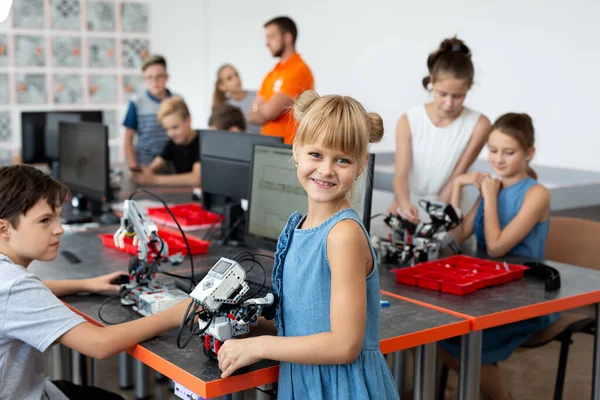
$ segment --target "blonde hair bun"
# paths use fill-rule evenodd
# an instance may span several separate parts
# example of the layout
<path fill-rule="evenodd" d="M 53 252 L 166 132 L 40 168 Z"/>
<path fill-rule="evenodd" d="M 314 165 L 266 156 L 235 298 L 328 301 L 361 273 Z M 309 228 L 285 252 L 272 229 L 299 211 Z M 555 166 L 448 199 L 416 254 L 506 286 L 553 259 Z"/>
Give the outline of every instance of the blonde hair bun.
<path fill-rule="evenodd" d="M 295 103 L 293 108 L 294 114 L 295 119 L 300 122 L 310 107 L 312 105 L 321 97 L 316 91 L 312 90 L 307 90 L 302 93 L 297 99 Z"/>
<path fill-rule="evenodd" d="M 370 143 L 376 143 L 380 142 L 384 134 L 384 130 L 383 121 L 380 115 L 376 113 L 367 113 L 370 121 Z"/>

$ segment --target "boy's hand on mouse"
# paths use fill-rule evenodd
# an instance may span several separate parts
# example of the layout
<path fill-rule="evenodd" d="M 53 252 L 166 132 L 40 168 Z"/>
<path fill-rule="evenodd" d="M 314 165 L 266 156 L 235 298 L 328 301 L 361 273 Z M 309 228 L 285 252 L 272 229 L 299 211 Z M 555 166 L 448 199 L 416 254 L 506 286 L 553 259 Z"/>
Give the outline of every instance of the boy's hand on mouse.
<path fill-rule="evenodd" d="M 218 353 L 219 368 L 221 369 L 222 373 L 221 377 L 225 378 L 229 376 L 239 369 L 255 363 L 261 360 L 260 353 L 261 337 L 253 337 L 255 338 L 239 339 L 230 339 L 224 342 Z"/>
<path fill-rule="evenodd" d="M 116 283 L 121 276 L 129 276 L 124 272 L 119 271 L 104 275 L 94 278 L 87 279 L 85 283 L 86 290 L 93 293 L 104 292 L 111 292 L 118 293 L 120 289 L 120 285 Z"/>
<path fill-rule="evenodd" d="M 481 191 L 483 199 L 495 198 L 497 197 L 503 183 L 498 179 L 493 178 L 489 177 L 482 182 L 481 187 Z"/>

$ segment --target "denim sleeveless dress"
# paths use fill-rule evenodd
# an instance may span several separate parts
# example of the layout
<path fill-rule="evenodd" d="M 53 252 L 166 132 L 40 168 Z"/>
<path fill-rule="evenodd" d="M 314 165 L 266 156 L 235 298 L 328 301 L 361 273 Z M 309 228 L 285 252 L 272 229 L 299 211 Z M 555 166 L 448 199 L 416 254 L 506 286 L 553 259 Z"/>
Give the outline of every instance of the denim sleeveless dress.
<path fill-rule="evenodd" d="M 529 339 L 534 333 L 547 327 L 558 320 L 559 313 L 551 314 L 489 329 L 483 331 L 482 346 L 482 364 L 490 364 L 506 360 L 512 353 Z M 498 193 L 498 216 L 501 229 L 505 228 L 517 214 L 521 208 L 527 191 L 538 183 L 535 179 L 528 177 L 502 190 Z M 527 236 L 512 249 L 508 254 L 532 259 L 543 260 L 546 240 L 549 229 L 549 217 L 546 221 L 536 224 Z M 484 212 L 483 201 L 481 201 L 474 222 L 474 232 L 477 239 L 478 247 L 486 249 L 484 229 Z M 455 357 L 459 357 L 460 347 L 457 339 L 450 339 L 440 344 Z"/>
<path fill-rule="evenodd" d="M 297 229 L 304 218 L 297 211 L 291 215 L 278 240 L 272 279 L 274 291 L 280 298 L 275 317 L 278 336 L 304 336 L 330 331 L 331 272 L 326 253 L 326 242 L 329 231 L 340 221 L 351 218 L 359 223 L 368 239 L 368 235 L 357 213 L 352 209 L 344 209 L 335 214 L 321 225 L 310 229 Z M 313 400 L 328 399 L 398 399 L 398 392 L 387 364 L 379 348 L 380 317 L 379 278 L 374 250 L 370 247 L 374 262 L 373 272 L 367 277 L 367 308 L 365 332 L 361 350 L 358 357 L 352 364 L 330 365 L 310 365 L 281 362 L 279 372 L 278 400 L 296 399 L 309 399 Z"/>
<path fill-rule="evenodd" d="M 530 177 L 528 177 L 504 189 L 500 190 L 497 202 L 498 216 L 501 229 L 504 229 L 516 216 L 522 207 L 525 196 L 529 189 L 537 184 L 536 180 Z M 542 222 L 538 222 L 524 239 L 512 248 L 508 254 L 533 259 L 544 260 L 545 245 L 549 229 L 549 218 Z M 484 228 L 484 202 L 481 201 L 477 210 L 474 223 L 474 232 L 476 236 L 478 247 L 485 249 L 486 247 Z"/>

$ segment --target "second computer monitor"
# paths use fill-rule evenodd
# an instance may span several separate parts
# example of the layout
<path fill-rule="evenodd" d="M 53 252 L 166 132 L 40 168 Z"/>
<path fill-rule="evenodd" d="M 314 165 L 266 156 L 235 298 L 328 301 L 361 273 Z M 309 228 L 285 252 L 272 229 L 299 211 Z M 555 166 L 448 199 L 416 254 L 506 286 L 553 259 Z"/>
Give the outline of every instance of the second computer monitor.
<path fill-rule="evenodd" d="M 59 121 L 74 122 L 84 121 L 93 122 L 102 122 L 104 114 L 100 111 L 82 111 L 38 112 L 21 112 L 21 121 L 22 147 L 21 154 L 23 163 L 51 163 L 57 160 L 57 154 L 59 145 L 58 130 Z"/>
<path fill-rule="evenodd" d="M 248 199 L 248 190 L 250 179 L 250 169 L 253 153 L 253 145 L 258 144 L 282 144 L 282 137 L 276 137 L 235 132 L 210 130 L 201 130 L 200 135 L 201 183 L 202 193 L 228 197 L 238 199 Z"/>
<path fill-rule="evenodd" d="M 260 247 L 273 248 L 290 215 L 298 209 L 303 215 L 307 213 L 308 202 L 306 192 L 298 180 L 293 160 L 292 147 L 288 145 L 256 145 L 254 149 L 250 193 L 246 243 Z M 370 224 L 373 173 L 375 154 L 370 154 L 368 165 L 358 181 L 356 182 L 350 202 L 352 206 L 361 217 L 368 232 Z"/>
<path fill-rule="evenodd" d="M 102 203 L 110 200 L 111 195 L 109 177 L 108 129 L 104 124 L 87 122 L 73 123 L 59 122 L 59 153 L 60 157 L 59 172 L 59 178 L 71 191 L 74 196 L 81 195 L 91 202 Z"/>

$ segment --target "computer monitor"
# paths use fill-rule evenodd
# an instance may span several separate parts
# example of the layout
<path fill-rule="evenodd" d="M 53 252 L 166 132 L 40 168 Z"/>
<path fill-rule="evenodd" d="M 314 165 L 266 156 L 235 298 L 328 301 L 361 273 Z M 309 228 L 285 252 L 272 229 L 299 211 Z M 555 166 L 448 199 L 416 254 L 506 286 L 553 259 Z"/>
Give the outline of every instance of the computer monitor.
<path fill-rule="evenodd" d="M 22 162 L 30 164 L 51 164 L 57 160 L 58 144 L 58 125 L 59 121 L 75 122 L 81 121 L 98 122 L 103 122 L 103 116 L 102 111 L 82 111 L 40 112 L 21 112 L 21 119 L 22 149 Z M 58 173 L 57 165 L 52 173 L 56 177 Z"/>
<path fill-rule="evenodd" d="M 251 179 L 246 244 L 262 248 L 274 250 L 279 236 L 291 214 L 298 209 L 303 215 L 307 212 L 308 203 L 307 195 L 297 178 L 296 171 L 293 162 L 292 146 L 286 145 L 256 145 L 254 148 Z M 370 154 L 368 166 L 355 184 L 350 202 L 352 206 L 360 215 L 367 230 L 370 229 L 372 190 L 375 154 Z"/>
<path fill-rule="evenodd" d="M 109 180 L 109 164 L 108 127 L 100 123 L 83 122 L 77 123 L 59 122 L 59 154 L 60 158 L 58 179 L 70 189 L 73 198 L 72 203 L 73 207 L 79 211 L 98 214 L 108 210 L 104 209 L 112 199 Z"/>
<path fill-rule="evenodd" d="M 282 138 L 269 136 L 226 131 L 206 130 L 200 130 L 200 137 L 201 183 L 203 204 L 206 209 L 220 213 L 225 216 L 221 230 L 224 240 L 231 239 L 238 241 L 243 240 L 245 230 L 244 215 L 240 205 L 242 199 L 248 199 L 248 195 L 253 148 L 255 144 L 269 144 L 274 145 L 282 143 Z"/>
<path fill-rule="evenodd" d="M 48 159 L 52 161 L 59 159 L 59 123 L 62 122 L 76 123 L 81 122 L 81 115 L 76 113 L 47 113 L 46 118 L 44 140 L 45 154 Z"/>

